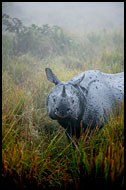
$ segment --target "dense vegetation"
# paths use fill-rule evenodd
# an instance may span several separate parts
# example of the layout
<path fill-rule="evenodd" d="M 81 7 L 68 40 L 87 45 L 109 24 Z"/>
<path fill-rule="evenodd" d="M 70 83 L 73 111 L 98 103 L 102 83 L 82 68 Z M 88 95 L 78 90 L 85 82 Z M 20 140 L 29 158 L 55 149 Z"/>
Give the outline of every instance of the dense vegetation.
<path fill-rule="evenodd" d="M 90 69 L 98 69 L 104 72 L 111 73 L 122 72 L 124 69 L 124 38 L 122 32 L 115 30 L 111 31 L 105 30 L 95 33 L 91 32 L 82 36 L 75 35 L 65 32 L 63 28 L 56 26 L 43 25 L 41 28 L 33 24 L 29 27 L 23 26 L 22 22 L 18 19 L 13 19 L 7 15 L 3 15 L 2 53 L 2 134 L 2 181 L 5 186 L 21 189 L 83 189 L 87 186 L 93 185 L 97 187 L 118 187 L 119 190 L 124 184 L 124 113 L 122 109 L 119 115 L 114 117 L 99 131 L 98 129 L 93 131 L 89 134 L 89 130 L 82 132 L 79 142 L 79 146 L 74 147 L 67 140 L 64 129 L 62 129 L 56 121 L 52 121 L 48 116 L 46 111 L 45 100 L 53 85 L 47 81 L 45 73 L 45 67 L 50 67 L 60 79 L 65 81 L 71 78 L 81 72 Z"/>

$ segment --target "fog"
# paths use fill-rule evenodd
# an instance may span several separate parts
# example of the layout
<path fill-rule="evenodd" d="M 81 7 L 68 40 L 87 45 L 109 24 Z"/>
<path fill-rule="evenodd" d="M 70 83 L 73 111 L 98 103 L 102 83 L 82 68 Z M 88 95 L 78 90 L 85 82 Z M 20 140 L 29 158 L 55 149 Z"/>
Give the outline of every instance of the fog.
<path fill-rule="evenodd" d="M 98 31 L 102 29 L 116 29 L 123 30 L 124 26 L 124 3 L 122 2 L 36 2 L 4 2 L 3 4 L 3 8 L 2 12 L 11 15 L 9 16 L 20 18 L 24 25 L 26 25 L 35 24 L 41 26 L 44 24 L 54 25 L 58 25 L 62 27 L 66 30 L 73 32 L 77 32 L 81 33 L 91 31 Z"/>

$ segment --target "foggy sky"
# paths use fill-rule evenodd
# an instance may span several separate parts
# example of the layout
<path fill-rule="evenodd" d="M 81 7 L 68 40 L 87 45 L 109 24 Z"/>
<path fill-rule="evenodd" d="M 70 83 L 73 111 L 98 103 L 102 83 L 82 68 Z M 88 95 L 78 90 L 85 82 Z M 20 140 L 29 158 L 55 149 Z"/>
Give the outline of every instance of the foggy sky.
<path fill-rule="evenodd" d="M 72 31 L 84 32 L 85 31 L 91 30 L 91 31 L 103 29 L 103 28 L 110 29 L 114 27 L 114 28 L 123 30 L 124 24 L 124 3 L 122 2 L 36 2 L 7 2 L 5 3 L 1 3 L 3 4 L 3 8 L 2 12 L 4 13 L 4 12 L 12 16 L 12 17 L 16 17 L 22 20 L 22 21 L 25 25 L 36 24 L 40 26 L 44 24 L 54 25 L 58 25 L 65 28 L 66 29 Z"/>

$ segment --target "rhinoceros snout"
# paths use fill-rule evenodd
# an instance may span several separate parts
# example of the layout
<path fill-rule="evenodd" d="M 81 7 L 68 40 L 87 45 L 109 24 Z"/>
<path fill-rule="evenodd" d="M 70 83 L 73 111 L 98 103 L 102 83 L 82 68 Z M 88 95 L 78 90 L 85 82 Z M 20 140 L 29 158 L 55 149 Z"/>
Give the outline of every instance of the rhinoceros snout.
<path fill-rule="evenodd" d="M 65 118 L 69 116 L 70 116 L 71 112 L 71 109 L 70 108 L 62 109 L 56 108 L 55 111 L 55 115 L 60 118 Z"/>

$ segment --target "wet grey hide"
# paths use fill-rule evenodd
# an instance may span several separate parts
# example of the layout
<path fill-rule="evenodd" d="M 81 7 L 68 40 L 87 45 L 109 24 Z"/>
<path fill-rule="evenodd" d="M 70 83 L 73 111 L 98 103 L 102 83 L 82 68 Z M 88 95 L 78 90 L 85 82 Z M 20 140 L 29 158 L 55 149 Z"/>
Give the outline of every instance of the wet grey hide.
<path fill-rule="evenodd" d="M 97 126 L 102 127 L 103 125 L 108 119 L 112 110 L 115 110 L 116 104 L 123 100 L 124 94 L 124 72 L 115 74 L 109 74 L 103 73 L 98 70 L 89 70 L 81 73 L 66 82 L 60 81 L 54 74 L 50 68 L 45 68 L 46 74 L 49 81 L 55 84 L 55 86 L 49 94 L 46 101 L 47 111 L 49 116 L 53 119 L 58 121 L 62 127 L 66 128 L 66 131 L 71 137 L 75 135 L 78 139 L 80 136 L 80 122 L 85 130 L 88 125 L 91 129 Z"/>

